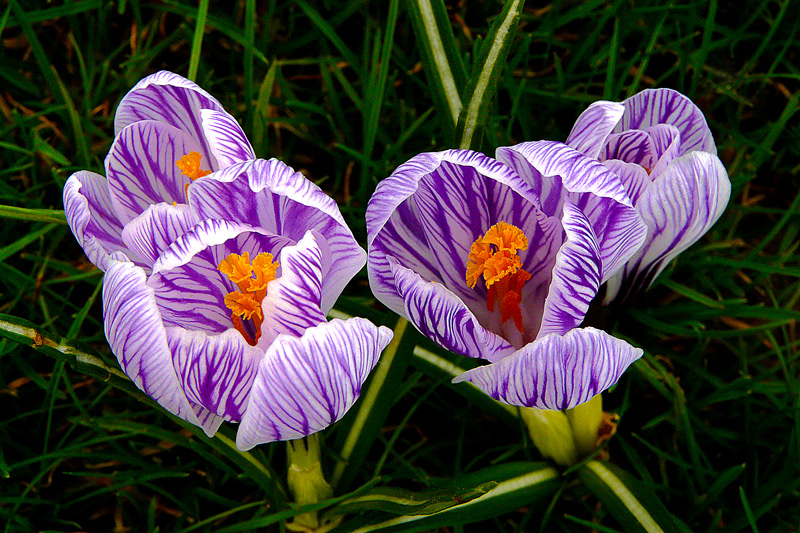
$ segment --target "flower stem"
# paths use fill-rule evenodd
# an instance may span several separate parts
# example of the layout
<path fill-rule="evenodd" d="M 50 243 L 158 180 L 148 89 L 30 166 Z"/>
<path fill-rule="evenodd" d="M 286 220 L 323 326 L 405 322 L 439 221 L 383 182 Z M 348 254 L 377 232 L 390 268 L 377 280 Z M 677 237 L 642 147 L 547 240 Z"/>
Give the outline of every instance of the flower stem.
<path fill-rule="evenodd" d="M 294 497 L 296 505 L 300 506 L 317 503 L 332 497 L 333 491 L 330 484 L 325 480 L 320 459 L 320 433 L 315 433 L 300 439 L 287 441 L 287 454 L 288 470 L 287 479 L 289 488 Z M 323 531 L 329 529 L 321 523 L 316 510 L 296 515 L 292 523 L 286 524 L 287 528 L 296 531 Z"/>
<path fill-rule="evenodd" d="M 584 457 L 590 454 L 596 449 L 598 442 L 598 434 L 603 421 L 602 398 L 601 394 L 598 394 L 590 400 L 571 409 L 565 411 L 568 420 L 572 431 L 573 438 L 579 457 Z"/>

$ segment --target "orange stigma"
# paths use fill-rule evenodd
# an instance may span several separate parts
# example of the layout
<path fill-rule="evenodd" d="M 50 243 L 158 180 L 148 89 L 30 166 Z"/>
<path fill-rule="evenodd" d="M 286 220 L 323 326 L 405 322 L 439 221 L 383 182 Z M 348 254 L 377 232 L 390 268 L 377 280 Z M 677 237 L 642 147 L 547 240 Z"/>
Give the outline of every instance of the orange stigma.
<path fill-rule="evenodd" d="M 213 171 L 200 168 L 202 157 L 200 153 L 191 150 L 189 153 L 183 156 L 177 161 L 175 163 L 184 175 L 188 177 L 193 181 L 209 174 Z M 188 183 L 185 186 L 185 191 L 188 190 Z"/>
<path fill-rule="evenodd" d="M 276 278 L 276 272 L 280 265 L 279 261 L 273 261 L 273 256 L 268 253 L 259 253 L 251 263 L 248 251 L 241 255 L 231 254 L 219 264 L 218 269 L 237 285 L 239 290 L 228 293 L 224 298 L 225 304 L 232 312 L 231 316 L 234 326 L 243 336 L 249 344 L 255 346 L 261 335 L 261 327 L 264 318 L 262 313 L 261 304 L 267 293 L 267 284 Z"/>
<path fill-rule="evenodd" d="M 489 311 L 494 311 L 495 300 L 499 301 L 499 306 L 501 313 L 501 323 L 513 318 L 516 329 L 523 333 L 523 326 L 520 306 L 522 298 L 521 293 L 524 284 L 532 276 L 522 268 L 522 261 L 517 252 L 527 250 L 528 240 L 520 229 L 505 222 L 499 222 L 490 228 L 484 236 L 478 238 L 471 246 L 466 269 L 466 283 L 473 289 L 482 275 L 487 289 L 487 307 Z"/>

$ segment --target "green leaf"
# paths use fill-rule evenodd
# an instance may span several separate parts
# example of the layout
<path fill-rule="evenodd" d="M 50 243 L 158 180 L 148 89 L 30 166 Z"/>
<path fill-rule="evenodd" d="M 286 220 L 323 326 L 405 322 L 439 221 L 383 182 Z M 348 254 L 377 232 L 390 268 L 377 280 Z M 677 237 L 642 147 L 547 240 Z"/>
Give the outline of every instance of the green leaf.
<path fill-rule="evenodd" d="M 626 532 L 636 532 L 655 533 L 677 531 L 683 530 L 652 490 L 643 483 L 624 470 L 610 463 L 593 460 L 586 463 L 576 470 L 579 477 L 585 484 L 600 500 L 611 515 L 616 519 Z"/>
<path fill-rule="evenodd" d="M 400 531 L 408 533 L 419 531 L 430 531 L 440 527 L 471 523 L 492 518 L 525 506 L 540 504 L 545 507 L 563 481 L 556 469 L 544 462 L 529 462 L 527 463 L 508 463 L 491 467 L 454 479 L 450 486 L 463 487 L 473 487 L 473 491 L 483 491 L 489 482 L 498 482 L 495 486 L 476 498 L 428 515 L 405 515 L 388 520 L 363 525 L 363 520 L 356 519 L 351 523 L 344 523 L 334 531 Z M 362 526 L 357 529 L 353 528 L 356 521 Z"/>
<path fill-rule="evenodd" d="M 476 135 L 478 130 L 485 122 L 496 88 L 499 75 L 505 65 L 505 61 L 517 29 L 520 14 L 524 5 L 524 0 L 513 0 L 506 3 L 501 13 L 494 22 L 483 43 L 473 71 L 470 76 L 463 96 L 465 103 L 460 112 L 456 132 L 460 148 L 479 148 L 481 138 Z"/>

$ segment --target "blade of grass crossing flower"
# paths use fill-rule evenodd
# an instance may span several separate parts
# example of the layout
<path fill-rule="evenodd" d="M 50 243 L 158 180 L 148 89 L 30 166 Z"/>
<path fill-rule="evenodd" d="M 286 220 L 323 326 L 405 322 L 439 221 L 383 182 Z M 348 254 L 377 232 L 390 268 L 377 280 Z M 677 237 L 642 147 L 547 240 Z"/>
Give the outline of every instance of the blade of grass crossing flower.
<path fill-rule="evenodd" d="M 521 11 L 524 6 L 524 0 L 512 0 L 505 4 L 503 10 L 494 22 L 484 42 L 464 92 L 464 104 L 459 115 L 456 134 L 459 148 L 480 148 L 480 138 L 476 132 L 485 122 L 497 84 L 497 80 L 505 64 L 505 60 L 516 32 Z"/>
<path fill-rule="evenodd" d="M 366 386 L 366 390 L 362 393 L 357 407 L 340 422 L 344 426 L 351 420 L 349 427 L 341 443 L 337 443 L 340 451 L 333 474 L 330 479 L 331 485 L 335 488 L 347 487 L 356 474 L 367 452 L 378 434 L 389 411 L 393 404 L 405 370 L 408 365 L 414 341 L 405 335 L 408 322 L 400 316 L 394 329 L 394 337 L 383 353 Z"/>
<path fill-rule="evenodd" d="M 468 475 L 452 480 L 451 486 L 462 487 L 470 487 L 477 492 L 485 490 L 488 482 L 497 482 L 494 486 L 481 495 L 471 500 L 428 515 L 405 515 L 353 529 L 345 522 L 341 527 L 342 531 L 352 530 L 361 532 L 381 530 L 386 532 L 399 531 L 409 533 L 417 531 L 431 531 L 441 527 L 471 523 L 492 518 L 525 506 L 539 505 L 546 506 L 563 481 L 558 471 L 547 463 L 533 462 L 529 463 L 510 463 L 490 467 Z"/>
<path fill-rule="evenodd" d="M 197 15 L 195 28 L 193 36 L 188 73 L 187 78 L 195 82 L 196 80 L 202 42 L 206 24 L 206 20 L 208 12 L 209 0 L 200 0 Z"/>
<path fill-rule="evenodd" d="M 677 531 L 682 529 L 656 495 L 645 485 L 623 470 L 609 463 L 592 460 L 577 469 L 578 476 L 585 484 L 600 500 L 611 515 L 616 519 L 626 532 L 634 532 L 659 533 Z"/>
<path fill-rule="evenodd" d="M 441 0 L 412 0 L 408 6 L 426 74 L 429 79 L 434 102 L 439 111 L 445 131 L 452 136 L 455 131 L 462 104 L 460 88 L 464 87 L 466 80 L 466 70 L 450 26 L 446 8 Z"/>

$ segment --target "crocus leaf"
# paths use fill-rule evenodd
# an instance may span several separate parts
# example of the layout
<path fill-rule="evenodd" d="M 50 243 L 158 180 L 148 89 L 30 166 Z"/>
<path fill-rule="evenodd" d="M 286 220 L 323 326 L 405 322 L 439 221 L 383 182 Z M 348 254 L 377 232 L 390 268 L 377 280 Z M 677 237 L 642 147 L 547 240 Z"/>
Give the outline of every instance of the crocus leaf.
<path fill-rule="evenodd" d="M 653 491 L 642 482 L 624 470 L 610 463 L 593 460 L 586 463 L 577 469 L 577 475 L 600 500 L 608 511 L 619 523 L 626 532 L 642 532 L 651 533 L 680 531 L 685 529 L 669 512 Z"/>

